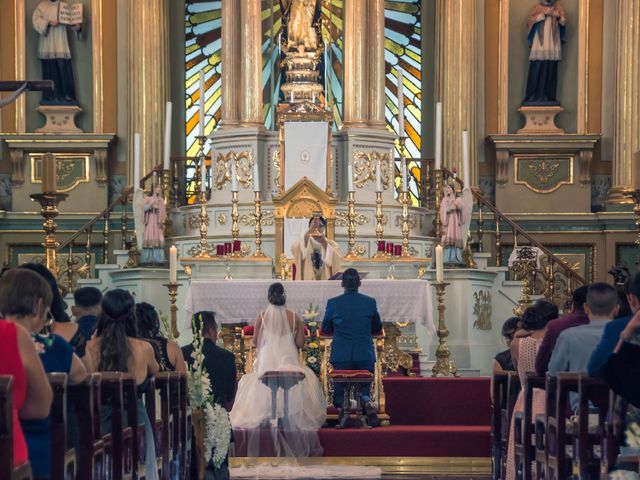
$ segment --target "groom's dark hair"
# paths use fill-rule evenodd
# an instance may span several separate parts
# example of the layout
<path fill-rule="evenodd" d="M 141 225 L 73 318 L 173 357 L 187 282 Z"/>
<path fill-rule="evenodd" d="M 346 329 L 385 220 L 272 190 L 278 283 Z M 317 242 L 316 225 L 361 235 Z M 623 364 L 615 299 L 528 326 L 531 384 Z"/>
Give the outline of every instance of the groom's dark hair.
<path fill-rule="evenodd" d="M 357 292 L 360 285 L 360 278 L 359 274 L 357 270 L 353 268 L 348 268 L 343 272 L 342 279 L 342 286 L 345 290 L 350 291 L 355 291 Z"/>
<path fill-rule="evenodd" d="M 197 321 L 201 323 L 202 334 L 206 334 L 208 332 L 213 330 L 216 334 L 218 330 L 218 326 L 216 321 L 214 312 L 208 311 L 200 311 L 195 314 Z"/>

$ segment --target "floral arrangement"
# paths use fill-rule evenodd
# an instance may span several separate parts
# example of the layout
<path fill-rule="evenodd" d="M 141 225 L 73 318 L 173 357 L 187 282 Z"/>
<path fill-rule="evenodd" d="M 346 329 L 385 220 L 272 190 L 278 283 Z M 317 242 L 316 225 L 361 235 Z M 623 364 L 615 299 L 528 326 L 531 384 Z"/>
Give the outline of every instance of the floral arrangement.
<path fill-rule="evenodd" d="M 188 381 L 188 394 L 190 404 L 193 410 L 192 419 L 197 443 L 196 447 L 202 448 L 202 456 L 205 466 L 211 459 L 215 468 L 219 468 L 226 457 L 229 449 L 231 434 L 231 426 L 228 413 L 223 407 L 215 403 L 211 390 L 211 383 L 208 372 L 204 367 L 204 356 L 202 352 L 203 339 L 202 334 L 202 321 L 192 320 L 193 332 L 193 341 L 194 351 L 192 355 L 193 362 L 187 371 Z"/>
<path fill-rule="evenodd" d="M 628 446 L 636 449 L 640 448 L 640 426 L 637 422 L 633 422 L 628 425 L 625 433 L 626 441 Z"/>
<path fill-rule="evenodd" d="M 309 335 L 305 341 L 305 347 L 306 361 L 307 365 L 316 375 L 320 376 L 321 364 L 321 351 L 318 336 L 319 325 L 317 320 L 319 315 L 320 310 L 319 305 L 310 304 L 307 310 L 304 311 L 302 315 L 305 325 L 309 331 Z"/>
<path fill-rule="evenodd" d="M 168 316 L 161 311 L 159 311 L 160 327 L 160 332 L 163 337 L 170 341 L 174 341 L 175 339 L 173 335 L 173 332 L 170 325 Z"/>

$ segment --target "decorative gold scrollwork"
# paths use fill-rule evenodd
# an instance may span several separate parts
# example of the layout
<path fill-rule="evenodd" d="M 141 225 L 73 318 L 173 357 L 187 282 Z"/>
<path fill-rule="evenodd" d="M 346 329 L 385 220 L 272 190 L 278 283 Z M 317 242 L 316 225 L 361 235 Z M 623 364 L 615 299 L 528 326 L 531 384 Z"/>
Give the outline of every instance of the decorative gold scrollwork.
<path fill-rule="evenodd" d="M 234 151 L 230 151 L 226 153 L 219 152 L 213 162 L 215 168 L 214 185 L 217 190 L 222 190 L 226 184 L 231 182 L 231 171 L 230 162 L 234 162 L 236 166 L 236 172 L 238 183 L 245 189 L 250 188 L 253 184 L 253 167 L 254 163 L 252 151 L 243 151 L 238 153 Z"/>
<path fill-rule="evenodd" d="M 416 215 L 412 214 L 408 214 L 408 223 L 410 228 L 413 229 L 417 227 L 418 221 Z M 396 215 L 394 223 L 398 227 L 402 226 L 402 216 L 400 215 Z"/>
<path fill-rule="evenodd" d="M 274 220 L 275 212 L 272 210 L 268 211 L 264 211 L 262 214 L 261 225 L 264 226 L 270 226 L 274 224 Z M 244 214 L 240 216 L 239 221 L 241 225 L 248 226 L 255 226 L 256 222 L 256 218 L 254 214 L 250 213 L 251 214 Z"/>
<path fill-rule="evenodd" d="M 390 185 L 390 165 L 388 152 L 375 152 L 377 151 L 366 152 L 359 150 L 353 153 L 353 161 L 354 183 L 358 188 L 362 188 L 370 182 L 375 184 L 376 180 L 376 169 L 379 165 L 381 169 L 381 178 L 382 186 L 384 190 L 388 189 Z"/>
<path fill-rule="evenodd" d="M 473 313 L 476 319 L 474 322 L 474 327 L 483 330 L 490 330 L 492 327 L 491 319 L 492 313 L 492 306 L 491 302 L 492 296 L 490 291 L 485 291 L 481 290 L 474 293 L 474 298 L 475 300 Z"/>
<path fill-rule="evenodd" d="M 192 229 L 196 229 L 200 227 L 202 219 L 199 213 L 193 213 L 188 215 L 188 226 Z M 206 225 L 209 226 L 210 221 L 208 215 L 204 220 Z"/>
<path fill-rule="evenodd" d="M 272 161 L 275 173 L 274 178 L 274 186 L 279 195 L 282 193 L 281 184 L 281 167 L 280 150 L 276 149 L 273 153 Z"/>
<path fill-rule="evenodd" d="M 219 213 L 217 216 L 217 220 L 220 225 L 226 225 L 227 221 L 227 215 L 224 213 Z"/>
<path fill-rule="evenodd" d="M 338 211 L 336 214 L 335 226 L 340 227 L 348 227 L 348 212 L 344 211 Z M 358 225 L 364 225 L 370 223 L 371 219 L 363 214 L 356 214 L 354 221 Z"/>

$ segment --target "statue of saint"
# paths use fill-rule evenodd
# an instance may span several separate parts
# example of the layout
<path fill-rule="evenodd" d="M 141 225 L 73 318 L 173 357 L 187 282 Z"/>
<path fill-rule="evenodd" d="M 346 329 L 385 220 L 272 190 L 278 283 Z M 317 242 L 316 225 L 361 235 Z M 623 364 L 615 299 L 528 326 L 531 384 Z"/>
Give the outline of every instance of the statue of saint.
<path fill-rule="evenodd" d="M 325 234 L 326 224 L 326 220 L 320 214 L 314 214 L 310 221 L 308 230 L 297 240 L 292 244 L 291 249 L 294 259 L 294 263 L 296 267 L 296 280 L 327 280 L 340 271 L 343 254 L 341 249 L 335 241 L 326 238 Z"/>
<path fill-rule="evenodd" d="M 471 216 L 472 198 L 470 190 L 467 186 L 462 195 L 454 191 L 455 182 L 444 186 L 444 192 L 440 207 L 439 215 L 444 231 L 442 238 L 443 251 L 444 257 L 444 263 L 453 266 L 465 266 L 462 254 Z"/>
<path fill-rule="evenodd" d="M 60 23 L 60 0 L 43 0 L 37 6 L 33 13 L 32 18 L 33 27 L 39 33 L 38 57 L 42 67 L 42 79 L 54 81 L 54 91 L 44 91 L 41 103 L 59 105 L 70 104 L 75 105 L 77 103 L 73 73 L 71 62 L 71 53 L 69 48 L 67 26 L 77 33 L 81 31 L 81 23 L 71 25 Z"/>
<path fill-rule="evenodd" d="M 157 182 L 150 194 L 144 197 L 143 206 L 143 218 L 144 223 L 142 259 L 142 264 L 160 264 L 166 261 L 164 248 L 165 244 L 163 225 L 166 217 L 166 208 L 164 199 L 162 198 L 160 182 Z"/>
<path fill-rule="evenodd" d="M 530 60 L 525 99 L 522 105 L 558 105 L 556 98 L 558 71 L 558 64 L 561 59 L 561 45 L 565 40 L 565 33 L 566 17 L 564 9 L 553 0 L 540 0 L 538 5 L 534 7 L 528 19 L 527 26 L 529 44 L 531 48 L 529 59 Z"/>
<path fill-rule="evenodd" d="M 288 35 L 287 44 L 289 48 L 295 48 L 299 46 L 303 46 L 305 50 L 316 50 L 318 45 L 318 41 L 316 32 L 313 26 L 313 21 L 315 13 L 317 0 L 284 0 L 285 4 L 289 4 L 290 9 L 287 30 Z"/>

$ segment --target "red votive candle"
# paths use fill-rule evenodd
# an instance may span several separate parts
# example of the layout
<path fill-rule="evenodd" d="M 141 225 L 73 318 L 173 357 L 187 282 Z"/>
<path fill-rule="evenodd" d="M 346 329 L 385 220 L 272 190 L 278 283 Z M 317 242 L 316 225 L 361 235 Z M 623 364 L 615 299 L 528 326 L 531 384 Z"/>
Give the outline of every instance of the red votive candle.
<path fill-rule="evenodd" d="M 394 244 L 394 252 L 395 256 L 401 256 L 402 254 L 402 245 L 400 245 L 396 244 L 395 246 Z"/>
<path fill-rule="evenodd" d="M 226 254 L 230 254 L 232 251 L 232 243 L 230 242 L 225 242 L 224 245 L 224 253 Z"/>
<path fill-rule="evenodd" d="M 378 252 L 384 252 L 385 250 L 385 241 L 381 240 L 377 242 L 377 246 Z"/>
<path fill-rule="evenodd" d="M 387 243 L 386 244 L 386 253 L 389 254 L 393 254 L 394 249 L 393 251 L 394 246 L 393 243 L 389 242 Z"/>
<path fill-rule="evenodd" d="M 220 244 L 216 245 L 216 252 L 217 256 L 223 256 L 224 254 L 224 246 L 223 244 Z"/>
<path fill-rule="evenodd" d="M 234 240 L 233 243 L 233 252 L 240 252 L 241 248 L 241 241 L 239 240 Z"/>

